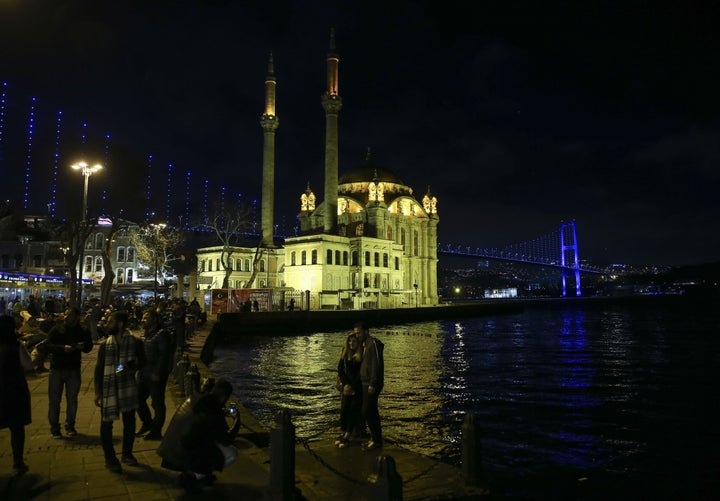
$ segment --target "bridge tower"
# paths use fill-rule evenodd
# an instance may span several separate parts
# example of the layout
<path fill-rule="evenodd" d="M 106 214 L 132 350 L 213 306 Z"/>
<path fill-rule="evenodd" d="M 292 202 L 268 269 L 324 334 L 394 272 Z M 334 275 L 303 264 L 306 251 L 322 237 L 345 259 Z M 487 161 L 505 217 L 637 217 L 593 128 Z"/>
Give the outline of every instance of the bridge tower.
<path fill-rule="evenodd" d="M 576 290 L 576 296 L 580 298 L 581 294 L 580 269 L 575 221 L 567 223 L 561 223 L 560 232 L 560 246 L 562 273 L 562 296 L 566 297 L 567 293 L 566 286 L 568 269 L 574 269 Z M 572 263 L 568 264 L 568 252 L 573 252 L 570 255 Z"/>

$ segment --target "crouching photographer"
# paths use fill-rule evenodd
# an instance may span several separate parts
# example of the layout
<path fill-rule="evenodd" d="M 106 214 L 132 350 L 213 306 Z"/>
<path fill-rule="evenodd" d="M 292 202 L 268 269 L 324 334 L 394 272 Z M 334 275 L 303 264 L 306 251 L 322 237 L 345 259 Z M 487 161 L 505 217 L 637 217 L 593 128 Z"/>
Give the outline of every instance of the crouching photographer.
<path fill-rule="evenodd" d="M 238 432 L 240 424 L 239 414 L 235 405 L 225 406 L 232 393 L 232 386 L 227 380 L 219 379 L 208 392 L 199 393 L 188 399 L 179 407 L 168 426 L 157 453 L 163 458 L 162 466 L 169 469 L 182 472 L 180 476 L 180 484 L 187 489 L 191 489 L 209 485 L 217 479 L 212 472 L 219 472 L 237 460 L 238 452 L 232 444 Z M 234 419 L 232 426 L 228 426 L 227 416 Z"/>

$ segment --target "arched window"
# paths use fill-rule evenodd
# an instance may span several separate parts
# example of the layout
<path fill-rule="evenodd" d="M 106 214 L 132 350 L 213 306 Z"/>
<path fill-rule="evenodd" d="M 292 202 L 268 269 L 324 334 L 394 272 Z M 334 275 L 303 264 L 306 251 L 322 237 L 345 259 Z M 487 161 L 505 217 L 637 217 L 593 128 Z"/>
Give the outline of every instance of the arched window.
<path fill-rule="evenodd" d="M 348 264 L 348 253 L 347 251 L 343 251 L 343 265 L 347 266 Z"/>
<path fill-rule="evenodd" d="M 333 262 L 333 252 L 331 249 L 327 249 L 326 254 L 326 264 L 331 265 Z"/>
<path fill-rule="evenodd" d="M 92 256 L 85 256 L 84 272 L 89 273 L 91 273 L 93 269 L 93 262 L 94 260 Z"/>
<path fill-rule="evenodd" d="M 216 263 L 215 263 L 217 272 L 218 271 L 222 270 L 221 269 L 220 259 L 218 258 L 216 258 Z"/>
<path fill-rule="evenodd" d="M 306 250 L 302 250 L 304 251 L 301 251 L 301 265 L 306 265 L 307 263 L 307 258 L 306 260 L 307 255 Z"/>
<path fill-rule="evenodd" d="M 351 266 L 357 266 L 359 265 L 358 258 L 358 251 L 352 251 L 351 258 Z"/>
<path fill-rule="evenodd" d="M 229 258 L 228 259 L 228 267 L 231 271 L 234 267 L 235 263 L 235 259 L 231 257 Z"/>
<path fill-rule="evenodd" d="M 371 252 L 367 251 L 365 253 L 365 266 L 370 266 L 371 264 L 371 260 L 370 253 Z"/>
<path fill-rule="evenodd" d="M 95 272 L 102 272 L 103 269 L 102 258 L 99 256 L 95 258 Z"/>
<path fill-rule="evenodd" d="M 250 259 L 246 259 L 245 262 L 245 271 L 252 271 L 250 262 L 251 263 Z"/>
<path fill-rule="evenodd" d="M 264 272 L 265 270 L 265 260 L 260 260 L 259 263 L 259 270 L 260 272 Z"/>
<path fill-rule="evenodd" d="M 383 267 L 387 268 L 389 266 L 388 259 L 388 255 L 387 253 L 383 253 Z"/>
<path fill-rule="evenodd" d="M 380 265 L 379 253 L 375 251 L 374 256 L 374 265 L 375 267 L 379 267 Z"/>
<path fill-rule="evenodd" d="M 102 249 L 105 239 L 103 234 L 98 232 L 95 236 L 95 249 Z"/>
<path fill-rule="evenodd" d="M 295 266 L 296 264 L 296 251 L 292 251 L 291 254 L 291 266 Z"/>
<path fill-rule="evenodd" d="M 135 261 L 135 251 L 134 247 L 128 246 L 130 247 L 127 247 L 126 257 L 126 261 L 131 263 Z M 128 283 L 130 283 L 129 280 Z"/>
<path fill-rule="evenodd" d="M 206 260 L 202 259 L 199 264 L 200 272 L 205 272 Z"/>
<path fill-rule="evenodd" d="M 340 251 L 336 249 L 335 254 L 335 263 L 336 265 L 340 265 L 341 263 Z"/>
<path fill-rule="evenodd" d="M 212 272 L 213 270 L 213 263 L 212 259 L 209 259 L 208 262 L 208 272 Z"/>
<path fill-rule="evenodd" d="M 311 253 L 311 264 L 316 265 L 314 264 L 319 264 L 317 263 L 318 259 L 318 253 L 317 249 L 313 249 Z"/>
<path fill-rule="evenodd" d="M 126 282 L 129 284 L 133 282 L 134 276 L 134 271 L 132 268 L 128 268 L 126 272 Z"/>
<path fill-rule="evenodd" d="M 387 238 L 388 240 L 392 240 L 393 238 L 393 234 L 392 227 L 388 226 L 387 229 Z"/>
<path fill-rule="evenodd" d="M 241 258 L 237 258 L 235 261 L 235 266 L 236 266 L 235 270 L 238 271 L 242 271 L 242 260 Z"/>
<path fill-rule="evenodd" d="M 118 247 L 117 250 L 117 262 L 125 262 L 126 260 L 126 248 L 124 247 Z"/>
<path fill-rule="evenodd" d="M 413 240 L 413 252 L 414 256 L 418 256 L 418 232 L 416 231 L 414 231 Z"/>
<path fill-rule="evenodd" d="M 118 268 L 116 272 L 116 279 L 118 284 L 122 284 L 125 283 L 125 278 L 124 269 L 122 268 Z"/>
<path fill-rule="evenodd" d="M 399 266 L 400 260 L 399 262 L 399 257 L 395 257 L 394 259 L 395 265 L 395 270 L 399 270 L 400 268 L 400 264 Z"/>

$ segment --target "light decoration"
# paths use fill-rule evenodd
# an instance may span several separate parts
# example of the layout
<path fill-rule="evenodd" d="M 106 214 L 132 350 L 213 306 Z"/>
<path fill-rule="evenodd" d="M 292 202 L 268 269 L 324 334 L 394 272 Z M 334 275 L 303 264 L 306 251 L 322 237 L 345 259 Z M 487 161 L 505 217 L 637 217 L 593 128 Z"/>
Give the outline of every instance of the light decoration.
<path fill-rule="evenodd" d="M 36 98 L 32 96 L 28 124 L 27 151 L 26 158 L 25 181 L 25 186 L 23 202 L 23 208 L 28 210 L 29 202 L 29 194 L 32 152 L 35 116 L 35 106 Z"/>
<path fill-rule="evenodd" d="M 147 158 L 146 176 L 145 197 L 146 204 L 145 215 L 145 222 L 149 221 L 151 217 L 151 183 L 152 161 L 153 157 L 150 153 Z"/>
<path fill-rule="evenodd" d="M 0 92 L 0 160 L 2 160 L 2 151 L 4 144 L 4 134 L 5 112 L 7 100 L 7 91 L 8 83 L 3 81 L 2 85 L 2 89 Z"/>
<path fill-rule="evenodd" d="M 166 204 L 166 215 L 165 219 L 166 225 L 170 220 L 170 215 L 171 193 L 171 185 L 173 170 L 174 168 L 172 163 L 169 163 L 167 170 L 167 181 Z"/>
<path fill-rule="evenodd" d="M 185 195 L 185 217 L 184 228 L 189 229 L 190 206 L 191 198 L 191 171 L 186 172 Z"/>
<path fill-rule="evenodd" d="M 53 172 L 51 186 L 49 210 L 51 218 L 56 218 L 57 193 L 57 182 L 59 170 L 60 143 L 61 135 L 62 118 L 63 112 L 59 110 L 57 114 L 55 140 L 55 149 L 53 157 Z"/>
<path fill-rule="evenodd" d="M 225 204 L 226 186 L 222 186 L 221 189 L 221 196 L 220 205 L 221 217 L 222 219 L 221 224 L 225 225 Z"/>
<path fill-rule="evenodd" d="M 87 133 L 87 129 L 88 125 L 87 122 L 83 122 L 82 124 L 81 143 L 84 147 L 86 145 Z"/>
<path fill-rule="evenodd" d="M 208 194 L 209 180 L 205 179 L 203 183 L 203 224 L 207 225 L 208 221 Z"/>

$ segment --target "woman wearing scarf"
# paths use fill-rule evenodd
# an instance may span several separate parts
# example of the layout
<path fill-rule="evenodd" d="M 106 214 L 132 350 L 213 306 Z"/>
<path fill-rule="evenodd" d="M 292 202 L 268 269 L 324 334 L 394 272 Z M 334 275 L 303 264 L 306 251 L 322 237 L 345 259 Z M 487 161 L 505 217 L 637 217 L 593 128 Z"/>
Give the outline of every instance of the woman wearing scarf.
<path fill-rule="evenodd" d="M 95 388 L 95 404 L 101 408 L 101 420 L 100 435 L 107 468 L 113 472 L 119 473 L 123 470 L 117 458 L 112 439 L 113 421 L 123 418 L 123 432 L 121 461 L 128 466 L 135 466 L 139 463 L 132 453 L 135 436 L 135 412 L 138 406 L 138 390 L 135 375 L 138 370 L 144 367 L 146 360 L 142 341 L 134 336 L 127 328 L 128 316 L 127 311 L 116 311 L 110 315 L 107 327 L 108 339 L 99 348 L 97 364 L 94 372 Z"/>

